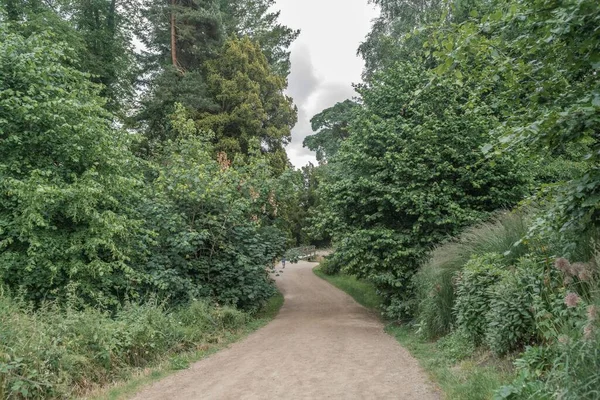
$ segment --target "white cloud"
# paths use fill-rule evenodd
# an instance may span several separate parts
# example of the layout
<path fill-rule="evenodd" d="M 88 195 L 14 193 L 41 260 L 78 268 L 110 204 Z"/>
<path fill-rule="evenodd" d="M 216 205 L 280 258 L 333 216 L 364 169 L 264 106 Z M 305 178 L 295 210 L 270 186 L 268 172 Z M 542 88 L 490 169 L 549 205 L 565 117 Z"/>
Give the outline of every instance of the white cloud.
<path fill-rule="evenodd" d="M 292 143 L 286 148 L 289 158 L 296 167 L 300 167 L 311 161 L 315 164 L 315 158 L 313 153 L 302 147 L 302 142 L 305 136 L 312 133 L 309 120 L 313 115 L 338 102 L 355 96 L 351 83 L 359 82 L 364 63 L 356 54 L 357 49 L 370 29 L 371 20 L 377 16 L 377 12 L 372 5 L 367 4 L 367 0 L 277 0 L 274 8 L 281 11 L 280 22 L 292 28 L 301 30 L 301 34 L 291 48 L 292 54 L 291 58 L 292 66 L 287 93 L 293 97 L 298 108 L 298 123 L 292 132 Z"/>

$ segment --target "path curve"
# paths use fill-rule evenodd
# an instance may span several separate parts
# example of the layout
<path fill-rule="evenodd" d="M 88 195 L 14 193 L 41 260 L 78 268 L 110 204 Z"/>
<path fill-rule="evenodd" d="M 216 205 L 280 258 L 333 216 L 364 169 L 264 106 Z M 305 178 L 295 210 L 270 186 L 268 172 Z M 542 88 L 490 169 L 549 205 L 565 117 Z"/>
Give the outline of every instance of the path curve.
<path fill-rule="evenodd" d="M 285 298 L 285 302 L 278 316 L 268 325 L 228 348 L 194 364 L 189 368 L 144 388 L 135 398 L 141 400 L 174 399 L 356 399 L 439 399 L 438 395 L 415 359 L 391 337 L 383 332 L 382 324 L 373 313 L 358 305 L 351 297 L 314 275 L 312 268 L 317 264 L 301 261 L 297 264 L 288 265 L 277 279 L 277 283 Z"/>

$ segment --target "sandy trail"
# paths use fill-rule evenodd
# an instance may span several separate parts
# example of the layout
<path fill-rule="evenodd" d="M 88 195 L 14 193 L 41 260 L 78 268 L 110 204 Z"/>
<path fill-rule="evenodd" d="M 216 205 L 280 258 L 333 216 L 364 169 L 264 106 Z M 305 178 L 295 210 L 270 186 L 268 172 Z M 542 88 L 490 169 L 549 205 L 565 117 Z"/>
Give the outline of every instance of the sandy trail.
<path fill-rule="evenodd" d="M 383 332 L 383 327 L 375 315 L 358 304 L 349 296 L 313 274 L 312 269 L 316 264 L 302 261 L 297 264 L 288 265 L 276 281 L 286 300 L 278 316 L 270 323 L 244 340 L 193 365 L 188 369 L 148 386 L 138 393 L 135 398 L 140 400 L 165 399 L 434 399 L 440 398 L 414 358 L 391 337 Z"/>

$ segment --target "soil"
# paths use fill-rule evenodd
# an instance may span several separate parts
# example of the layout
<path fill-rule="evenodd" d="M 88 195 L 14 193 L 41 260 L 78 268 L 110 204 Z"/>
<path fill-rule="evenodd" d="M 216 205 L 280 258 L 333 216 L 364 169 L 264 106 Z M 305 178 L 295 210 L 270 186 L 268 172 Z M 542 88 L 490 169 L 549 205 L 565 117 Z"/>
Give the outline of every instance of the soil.
<path fill-rule="evenodd" d="M 146 387 L 133 398 L 141 400 L 166 399 L 419 399 L 440 399 L 439 394 L 413 357 L 392 338 L 383 331 L 383 325 L 375 314 L 356 303 L 351 297 L 314 275 L 312 269 L 317 264 L 301 261 L 296 264 L 288 264 L 276 281 L 286 300 L 280 312 L 271 323 L 243 340 L 212 356 L 194 364 L 189 368 Z"/>

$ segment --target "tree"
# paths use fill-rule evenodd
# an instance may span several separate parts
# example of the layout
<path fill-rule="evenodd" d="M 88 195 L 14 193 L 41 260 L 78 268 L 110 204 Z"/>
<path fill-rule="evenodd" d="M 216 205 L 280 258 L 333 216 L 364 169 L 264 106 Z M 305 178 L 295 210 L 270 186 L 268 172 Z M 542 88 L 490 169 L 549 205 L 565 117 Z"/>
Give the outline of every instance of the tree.
<path fill-rule="evenodd" d="M 438 60 L 437 75 L 460 77 L 462 82 L 473 87 L 472 98 L 486 98 L 488 103 L 494 104 L 502 124 L 497 130 L 497 141 L 491 141 L 486 150 L 513 152 L 517 149 L 526 149 L 531 158 L 554 158 L 575 147 L 582 148 L 580 162 L 586 165 L 581 172 L 554 186 L 545 197 L 553 206 L 541 219 L 540 229 L 582 232 L 600 224 L 600 103 L 600 83 L 597 76 L 600 66 L 600 33 L 597 28 L 600 10 L 594 0 L 555 2 L 540 0 L 523 3 L 518 1 L 504 0 L 493 3 L 489 12 L 482 14 L 472 13 L 470 20 L 452 25 L 432 36 L 431 47 Z M 571 241 L 566 241 L 567 247 L 572 246 Z"/>
<path fill-rule="evenodd" d="M 326 163 L 330 158 L 336 154 L 342 142 L 348 138 L 350 134 L 348 128 L 355 111 L 360 107 L 357 103 L 351 100 L 346 100 L 326 109 L 314 116 L 311 120 L 312 129 L 316 134 L 307 136 L 303 142 L 303 146 L 308 148 L 312 151 L 316 151 L 316 157 L 319 163 Z"/>
<path fill-rule="evenodd" d="M 280 172 L 287 168 L 288 162 L 284 147 L 291 139 L 291 129 L 296 122 L 297 112 L 291 98 L 282 93 L 286 86 L 286 80 L 270 70 L 268 63 L 259 46 L 246 38 L 229 40 L 225 43 L 223 51 L 217 58 L 206 63 L 209 92 L 219 108 L 214 112 L 200 112 L 197 121 L 198 127 L 215 133 L 215 147 L 217 152 L 225 152 L 232 158 L 237 154 L 248 155 L 254 142 L 258 142 L 263 152 L 267 154 L 273 167 Z"/>
<path fill-rule="evenodd" d="M 72 49 L 71 58 L 78 70 L 90 74 L 90 80 L 101 85 L 100 95 L 107 99 L 106 108 L 124 118 L 126 114 L 124 110 L 131 105 L 136 69 L 136 63 L 133 55 L 132 34 L 133 24 L 123 14 L 131 12 L 132 7 L 117 0 L 93 0 L 87 1 L 65 0 L 39 1 L 10 0 L 6 2 L 7 17 L 10 21 L 17 22 L 12 29 L 17 30 L 25 36 L 53 31 L 57 41 L 68 43 L 68 47 Z"/>
<path fill-rule="evenodd" d="M 135 119 L 141 123 L 147 141 L 144 146 L 145 153 L 152 153 L 157 145 L 177 134 L 173 130 L 169 118 L 175 111 L 175 104 L 180 103 L 189 110 L 198 111 L 214 110 L 216 106 L 208 92 L 205 71 L 203 67 L 206 62 L 215 58 L 222 46 L 225 36 L 218 0 L 178 0 L 166 2 L 161 0 L 147 0 L 142 7 L 142 13 L 145 24 L 141 38 L 147 50 L 143 58 L 145 74 L 143 83 L 145 91 L 142 101 L 142 107 Z"/>
<path fill-rule="evenodd" d="M 441 81 L 434 85 L 428 85 L 431 78 L 422 65 L 407 62 L 373 75 L 374 85 L 362 85 L 357 88 L 365 103 L 349 127 L 350 135 L 329 164 L 330 174 L 323 188 L 319 222 L 322 230 L 331 234 L 336 247 L 332 260 L 347 272 L 374 281 L 386 301 L 388 315 L 396 317 L 407 317 L 412 309 L 411 278 L 433 245 L 459 232 L 463 228 L 484 218 L 488 212 L 513 205 L 523 197 L 527 187 L 527 177 L 517 157 L 501 156 L 487 161 L 480 149 L 490 138 L 489 131 L 497 125 L 493 110 L 483 103 L 476 104 L 473 109 L 465 106 L 468 90 L 451 81 Z"/>
<path fill-rule="evenodd" d="M 248 37 L 259 45 L 266 57 L 272 71 L 285 78 L 290 73 L 289 47 L 298 36 L 301 31 L 292 29 L 279 23 L 278 20 L 280 13 L 270 11 L 275 4 L 275 0 L 247 0 L 237 1 L 221 0 L 221 9 L 224 15 L 224 23 L 226 31 L 230 36 Z"/>
<path fill-rule="evenodd" d="M 381 11 L 380 15 L 374 22 L 371 30 L 363 43 L 359 46 L 358 51 L 365 61 L 364 78 L 368 80 L 372 74 L 392 66 L 395 62 L 406 60 L 408 55 L 415 57 L 415 52 L 420 53 L 418 57 L 424 56 L 420 51 L 422 44 L 426 39 L 423 35 L 416 35 L 407 40 L 407 34 L 411 33 L 418 27 L 423 27 L 441 18 L 447 6 L 447 2 L 440 0 L 369 0 L 369 2 L 378 5 Z"/>
<path fill-rule="evenodd" d="M 223 152 L 216 159 L 208 133 L 200 133 L 185 108 L 178 104 L 171 123 L 180 135 L 175 139 L 166 141 L 154 158 L 149 175 L 156 176 L 148 185 L 149 191 L 142 208 L 147 228 L 156 238 L 143 265 L 145 282 L 149 291 L 176 303 L 184 303 L 195 298 L 211 298 L 222 304 L 231 304 L 247 310 L 255 310 L 275 292 L 267 269 L 284 250 L 285 235 L 277 226 L 282 201 L 277 192 L 278 183 L 264 157 L 256 155 L 247 163 L 235 165 Z"/>
<path fill-rule="evenodd" d="M 130 106 L 133 98 L 133 85 L 136 77 L 137 69 L 133 51 L 132 36 L 133 27 L 128 14 L 132 12 L 129 4 L 115 0 L 101 0 L 79 1 L 69 0 L 64 6 L 61 13 L 74 27 L 84 44 L 84 48 L 79 58 L 82 71 L 90 73 L 92 81 L 103 86 L 99 95 L 107 99 L 107 109 L 125 118 L 124 108 Z"/>
<path fill-rule="evenodd" d="M 27 37 L 9 31 L 11 25 L 3 25 L 0 29 L 0 165 L 0 280 L 11 289 L 23 290 L 27 299 L 37 302 L 44 300 L 64 299 L 70 291 L 88 303 L 114 304 L 133 292 L 133 282 L 137 275 L 128 261 L 145 247 L 140 229 L 141 221 L 136 217 L 134 206 L 141 179 L 136 175 L 137 161 L 128 149 L 131 136 L 111 128 L 111 116 L 103 109 L 104 102 L 99 95 L 100 88 L 90 82 L 87 75 L 67 65 L 73 62 L 65 55 L 64 44 L 55 43 L 52 34 L 32 34 Z"/>

